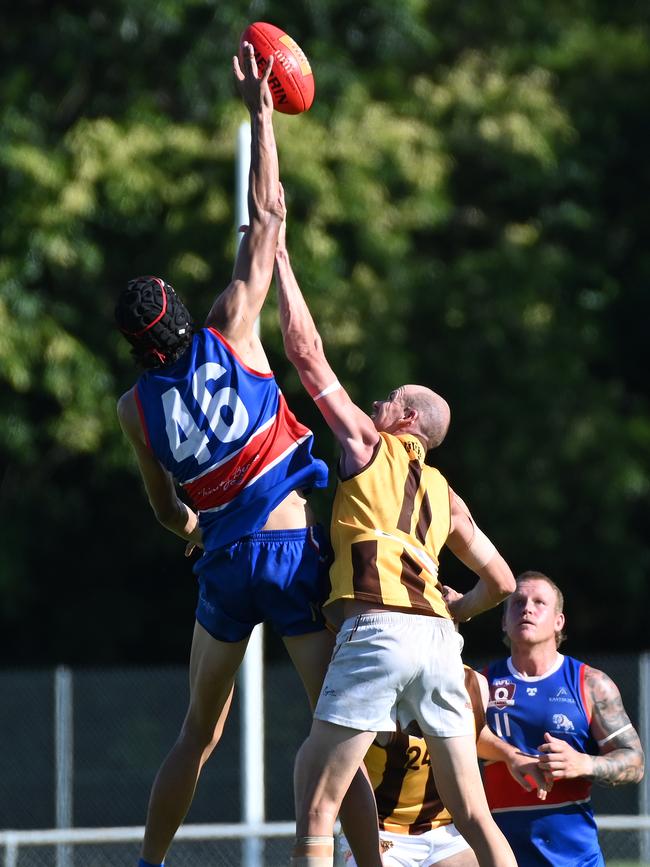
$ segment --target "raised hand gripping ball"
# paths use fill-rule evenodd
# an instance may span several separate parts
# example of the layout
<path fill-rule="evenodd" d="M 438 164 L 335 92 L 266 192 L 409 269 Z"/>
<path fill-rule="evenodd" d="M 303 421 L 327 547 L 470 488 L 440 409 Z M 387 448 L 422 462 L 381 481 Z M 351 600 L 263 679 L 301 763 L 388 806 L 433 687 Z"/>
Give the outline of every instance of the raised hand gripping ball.
<path fill-rule="evenodd" d="M 242 61 L 242 42 L 248 42 L 252 45 L 260 74 L 264 71 L 269 55 L 274 54 L 273 68 L 268 82 L 276 111 L 288 114 L 298 114 L 309 109 L 313 102 L 315 87 L 313 74 L 307 57 L 292 37 L 276 26 L 263 22 L 257 22 L 249 25 L 241 36 L 239 54 Z"/>

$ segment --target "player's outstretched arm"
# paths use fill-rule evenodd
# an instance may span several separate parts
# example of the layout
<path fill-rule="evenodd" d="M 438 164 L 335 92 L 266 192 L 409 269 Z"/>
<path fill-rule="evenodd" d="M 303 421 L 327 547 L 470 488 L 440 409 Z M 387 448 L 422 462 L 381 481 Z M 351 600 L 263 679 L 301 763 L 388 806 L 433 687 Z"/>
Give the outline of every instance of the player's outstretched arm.
<path fill-rule="evenodd" d="M 155 457 L 145 442 L 133 389 L 120 398 L 117 406 L 118 418 L 123 431 L 132 446 L 150 504 L 158 521 L 167 529 L 196 546 L 201 546 L 201 534 L 196 513 L 179 499 L 172 478 Z"/>
<path fill-rule="evenodd" d="M 461 498 L 450 490 L 451 504 L 451 530 L 446 543 L 450 550 L 469 568 L 480 578 L 473 588 L 466 594 L 460 594 L 450 588 L 445 587 L 445 598 L 450 611 L 455 620 L 462 622 L 497 605 L 513 592 L 516 586 L 515 578 L 510 568 L 493 544 L 475 523 L 468 508 Z"/>
<path fill-rule="evenodd" d="M 275 258 L 275 274 L 278 296 L 281 327 L 286 355 L 296 369 L 305 388 L 316 403 L 325 420 L 335 435 L 342 449 L 341 469 L 344 474 L 351 474 L 366 466 L 380 437 L 370 417 L 355 405 L 345 390 L 340 384 L 325 355 L 322 341 L 298 284 L 291 265 L 286 245 L 286 221 L 280 231 Z"/>
<path fill-rule="evenodd" d="M 615 786 L 627 783 L 638 783 L 644 776 L 644 754 L 639 737 L 626 712 L 617 685 L 603 672 L 587 666 L 585 673 L 585 690 L 588 704 L 591 710 L 590 730 L 598 745 L 600 755 L 594 756 L 575 751 L 564 741 L 545 733 L 545 743 L 538 748 L 544 754 L 539 766 L 555 780 L 581 777 L 604 785 Z"/>
<path fill-rule="evenodd" d="M 216 326 L 240 351 L 247 347 L 237 346 L 237 342 L 251 340 L 254 336 L 254 325 L 266 298 L 272 277 L 277 236 L 284 211 L 279 202 L 279 175 L 278 158 L 273 125 L 273 102 L 267 82 L 273 66 L 273 55 L 269 59 L 263 75 L 259 78 L 252 45 L 243 43 L 243 62 L 241 67 L 237 57 L 233 58 L 233 67 L 238 89 L 249 111 L 251 120 L 251 155 L 248 196 L 249 226 L 241 241 L 236 259 L 231 284 L 217 298 L 207 317 L 206 324 Z"/>

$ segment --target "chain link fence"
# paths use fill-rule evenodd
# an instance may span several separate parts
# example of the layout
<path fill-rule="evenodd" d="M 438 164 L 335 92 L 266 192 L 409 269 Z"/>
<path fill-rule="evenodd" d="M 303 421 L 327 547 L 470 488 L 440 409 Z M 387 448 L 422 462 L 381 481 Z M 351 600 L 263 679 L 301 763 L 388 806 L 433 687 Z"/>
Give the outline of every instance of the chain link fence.
<path fill-rule="evenodd" d="M 143 825 L 150 788 L 160 763 L 177 736 L 187 704 L 188 686 L 186 667 L 79 670 L 68 672 L 69 688 L 61 695 L 61 680 L 56 671 L 0 671 L 0 724 L 3 735 L 0 747 L 0 828 L 13 830 L 50 829 L 69 824 L 73 828 L 123 828 Z M 287 823 L 293 816 L 292 770 L 295 753 L 310 728 L 310 714 L 300 681 L 288 662 L 268 663 L 265 673 L 265 821 Z M 205 768 L 185 824 L 233 824 L 242 821 L 242 795 L 240 765 L 240 704 L 237 692 L 221 743 Z M 19 846 L 12 867 L 108 867 L 137 862 L 138 841 L 99 844 Z M 229 839 L 175 840 L 169 861 L 173 867 L 222 867 L 250 863 L 250 852 L 244 857 L 245 842 L 235 836 Z M 589 658 L 591 664 L 606 671 L 619 686 L 628 713 L 636 725 L 646 715 L 640 704 L 640 660 L 636 656 L 602 656 Z M 649 863 L 648 832 L 636 829 L 624 832 L 605 830 L 600 835 L 608 863 L 630 867 Z M 617 788 L 593 787 L 593 801 L 597 815 L 639 815 L 643 787 L 626 786 Z M 288 864 L 291 836 L 280 836 L 261 840 L 260 864 L 276 867 Z M 70 761 L 68 790 L 61 787 L 61 764 Z M 61 732 L 62 701 L 64 720 L 66 703 L 69 716 L 65 731 Z M 0 866 L 7 864 L 0 847 Z"/>

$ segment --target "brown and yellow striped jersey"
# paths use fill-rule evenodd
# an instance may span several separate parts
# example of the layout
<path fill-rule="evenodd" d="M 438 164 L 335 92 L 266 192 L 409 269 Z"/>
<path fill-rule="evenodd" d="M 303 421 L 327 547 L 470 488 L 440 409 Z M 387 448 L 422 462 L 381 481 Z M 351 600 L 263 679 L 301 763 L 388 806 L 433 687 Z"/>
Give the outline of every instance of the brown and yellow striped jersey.
<path fill-rule="evenodd" d="M 384 747 L 373 742 L 365 758 L 365 762 L 376 796 L 380 829 L 393 833 L 417 835 L 452 822 L 452 818 L 441 801 L 431 769 L 431 765 L 425 741 L 422 737 L 411 736 L 398 731 L 388 735 L 389 739 Z M 476 672 L 465 666 L 465 682 L 474 712 L 477 737 L 485 722 L 485 711 Z"/>
<path fill-rule="evenodd" d="M 342 599 L 354 599 L 382 605 L 413 609 L 414 613 L 449 617 L 438 579 L 438 556 L 449 534 L 451 517 L 449 486 L 439 471 L 424 464 L 424 448 L 418 440 L 411 436 L 398 437 L 382 432 L 373 457 L 365 468 L 353 476 L 339 481 L 333 506 L 331 536 L 335 559 L 330 572 L 331 592 L 325 606 Z"/>

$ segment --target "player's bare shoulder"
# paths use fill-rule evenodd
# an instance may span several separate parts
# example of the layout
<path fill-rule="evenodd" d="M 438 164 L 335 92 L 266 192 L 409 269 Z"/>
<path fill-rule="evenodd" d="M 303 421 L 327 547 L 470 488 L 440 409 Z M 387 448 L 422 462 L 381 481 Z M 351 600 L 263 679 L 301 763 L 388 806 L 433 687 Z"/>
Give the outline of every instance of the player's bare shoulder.
<path fill-rule="evenodd" d="M 614 682 L 605 672 L 585 664 L 584 675 L 585 692 L 589 703 L 589 710 L 594 714 L 600 714 L 611 709 L 613 705 L 619 705 L 622 709 L 622 702 L 619 689 Z"/>
<path fill-rule="evenodd" d="M 134 386 L 118 398 L 116 410 L 119 422 L 122 429 L 125 434 L 130 440 L 137 439 L 143 439 L 142 431 L 135 393 L 137 388 Z"/>
<path fill-rule="evenodd" d="M 591 730 L 602 748 L 606 744 L 612 748 L 627 746 L 635 748 L 640 741 L 624 707 L 619 689 L 612 679 L 604 672 L 585 664 L 584 680 L 586 696 L 591 714 Z"/>

